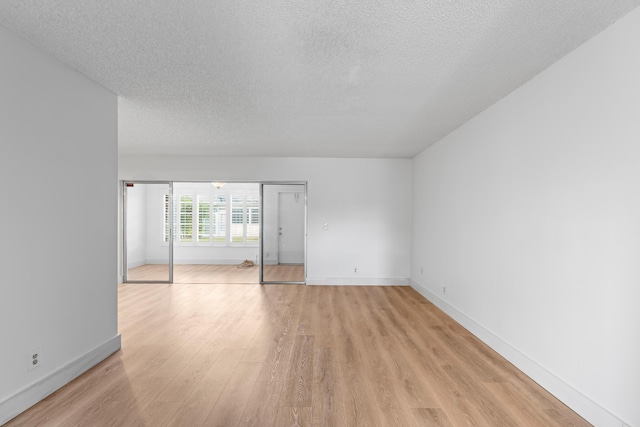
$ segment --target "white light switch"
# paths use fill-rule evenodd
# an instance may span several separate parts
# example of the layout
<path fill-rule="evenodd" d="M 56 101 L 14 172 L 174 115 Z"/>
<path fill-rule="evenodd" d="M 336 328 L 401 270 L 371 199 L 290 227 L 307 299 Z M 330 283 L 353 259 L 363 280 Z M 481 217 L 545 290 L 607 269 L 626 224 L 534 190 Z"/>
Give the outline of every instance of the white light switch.
<path fill-rule="evenodd" d="M 323 230 L 326 230 L 324 231 L 328 230 L 329 225 L 327 224 L 329 223 L 324 223 L 323 226 Z"/>

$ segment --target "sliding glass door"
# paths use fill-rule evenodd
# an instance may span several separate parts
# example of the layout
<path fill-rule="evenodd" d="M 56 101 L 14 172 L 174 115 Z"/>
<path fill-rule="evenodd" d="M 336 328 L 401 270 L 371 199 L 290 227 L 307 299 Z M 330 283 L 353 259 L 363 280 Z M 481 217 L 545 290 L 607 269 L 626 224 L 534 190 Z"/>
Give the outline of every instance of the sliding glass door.
<path fill-rule="evenodd" d="M 173 242 L 175 235 L 175 214 L 172 201 L 172 182 L 123 182 L 123 282 L 136 282 L 173 283 Z"/>
<path fill-rule="evenodd" d="M 261 256 L 260 271 L 260 283 L 305 283 L 306 273 L 306 183 L 262 183 L 261 188 L 261 200 L 262 206 L 260 252 Z"/>

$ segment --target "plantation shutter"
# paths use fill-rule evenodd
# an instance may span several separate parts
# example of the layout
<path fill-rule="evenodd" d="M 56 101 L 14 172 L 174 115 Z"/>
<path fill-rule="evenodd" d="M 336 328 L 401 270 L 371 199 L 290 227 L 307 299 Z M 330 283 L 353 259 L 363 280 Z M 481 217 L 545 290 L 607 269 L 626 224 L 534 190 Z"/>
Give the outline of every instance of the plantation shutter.
<path fill-rule="evenodd" d="M 190 195 L 181 195 L 179 201 L 179 231 L 180 229 L 179 240 L 181 242 L 193 242 L 193 197 Z"/>
<path fill-rule="evenodd" d="M 257 244 L 259 240 L 260 204 L 259 195 L 248 195 L 246 202 L 246 208 L 247 212 L 246 219 L 247 223 L 246 230 L 246 240 L 248 244 Z"/>
<path fill-rule="evenodd" d="M 243 243 L 244 239 L 244 197 L 237 195 L 231 195 L 231 234 L 230 238 L 232 243 Z"/>
<path fill-rule="evenodd" d="M 227 218 L 227 199 L 226 194 L 219 194 L 214 196 L 212 220 L 213 236 L 214 244 L 219 244 L 223 245 L 226 244 Z"/>
<path fill-rule="evenodd" d="M 211 197 L 208 195 L 197 195 L 198 202 L 197 207 L 197 226 L 198 230 L 197 241 L 205 243 L 211 241 Z"/>

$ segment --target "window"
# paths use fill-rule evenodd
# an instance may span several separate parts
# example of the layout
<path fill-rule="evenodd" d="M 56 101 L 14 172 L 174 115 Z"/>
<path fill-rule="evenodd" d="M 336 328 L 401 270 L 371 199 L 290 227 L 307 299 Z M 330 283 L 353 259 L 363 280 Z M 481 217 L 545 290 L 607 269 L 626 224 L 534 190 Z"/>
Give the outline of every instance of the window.
<path fill-rule="evenodd" d="M 227 228 L 226 224 L 227 220 L 227 199 L 226 194 L 218 194 L 214 196 L 213 206 L 212 231 L 212 236 L 214 244 L 226 244 L 226 232 Z"/>
<path fill-rule="evenodd" d="M 194 192 L 189 194 L 180 194 L 174 198 L 173 208 L 174 228 L 174 242 L 183 245 L 214 245 L 218 246 L 235 245 L 243 245 L 254 246 L 258 244 L 259 238 L 260 208 L 260 202 L 258 194 L 232 193 L 198 193 Z M 164 195 L 164 241 L 168 243 L 169 221 L 169 195 Z M 176 240 L 176 229 L 178 236 Z"/>
<path fill-rule="evenodd" d="M 246 231 L 246 235 L 247 243 L 251 242 L 257 244 L 259 240 L 259 226 L 260 218 L 259 220 L 260 202 L 258 196 L 247 196 L 246 200 L 247 222 Z"/>
<path fill-rule="evenodd" d="M 231 223 L 231 243 L 242 243 L 244 239 L 244 225 L 245 221 L 244 210 L 244 199 L 237 195 L 231 195 L 231 210 L 232 214 Z"/>
<path fill-rule="evenodd" d="M 179 242 L 193 242 L 193 197 L 190 195 L 181 195 L 179 205 Z"/>
<path fill-rule="evenodd" d="M 197 238 L 198 242 L 206 243 L 211 241 L 211 197 L 208 195 L 197 195 L 198 203 L 197 213 L 198 219 L 198 234 Z"/>
<path fill-rule="evenodd" d="M 164 242 L 169 242 L 169 215 L 170 197 L 167 193 L 164 196 Z M 176 224 L 176 219 L 177 215 L 176 208 L 176 204 L 173 204 L 173 238 L 175 242 Z"/>

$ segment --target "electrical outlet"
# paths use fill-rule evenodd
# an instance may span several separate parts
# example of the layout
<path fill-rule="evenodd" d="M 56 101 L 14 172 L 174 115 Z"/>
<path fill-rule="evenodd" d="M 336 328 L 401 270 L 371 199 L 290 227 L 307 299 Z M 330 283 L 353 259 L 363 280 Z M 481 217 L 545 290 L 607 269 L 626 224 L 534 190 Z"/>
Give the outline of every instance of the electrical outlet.
<path fill-rule="evenodd" d="M 358 269 L 356 266 L 354 269 L 354 273 L 358 273 Z"/>
<path fill-rule="evenodd" d="M 41 352 L 40 348 L 37 348 L 30 352 L 29 351 L 28 360 L 28 370 L 31 370 L 35 369 L 39 367 L 41 363 Z"/>
<path fill-rule="evenodd" d="M 323 223 L 323 230 L 326 230 L 324 231 L 328 230 L 329 226 L 328 223 Z"/>
<path fill-rule="evenodd" d="M 446 286 L 443 286 L 442 290 L 443 294 L 446 294 Z"/>

